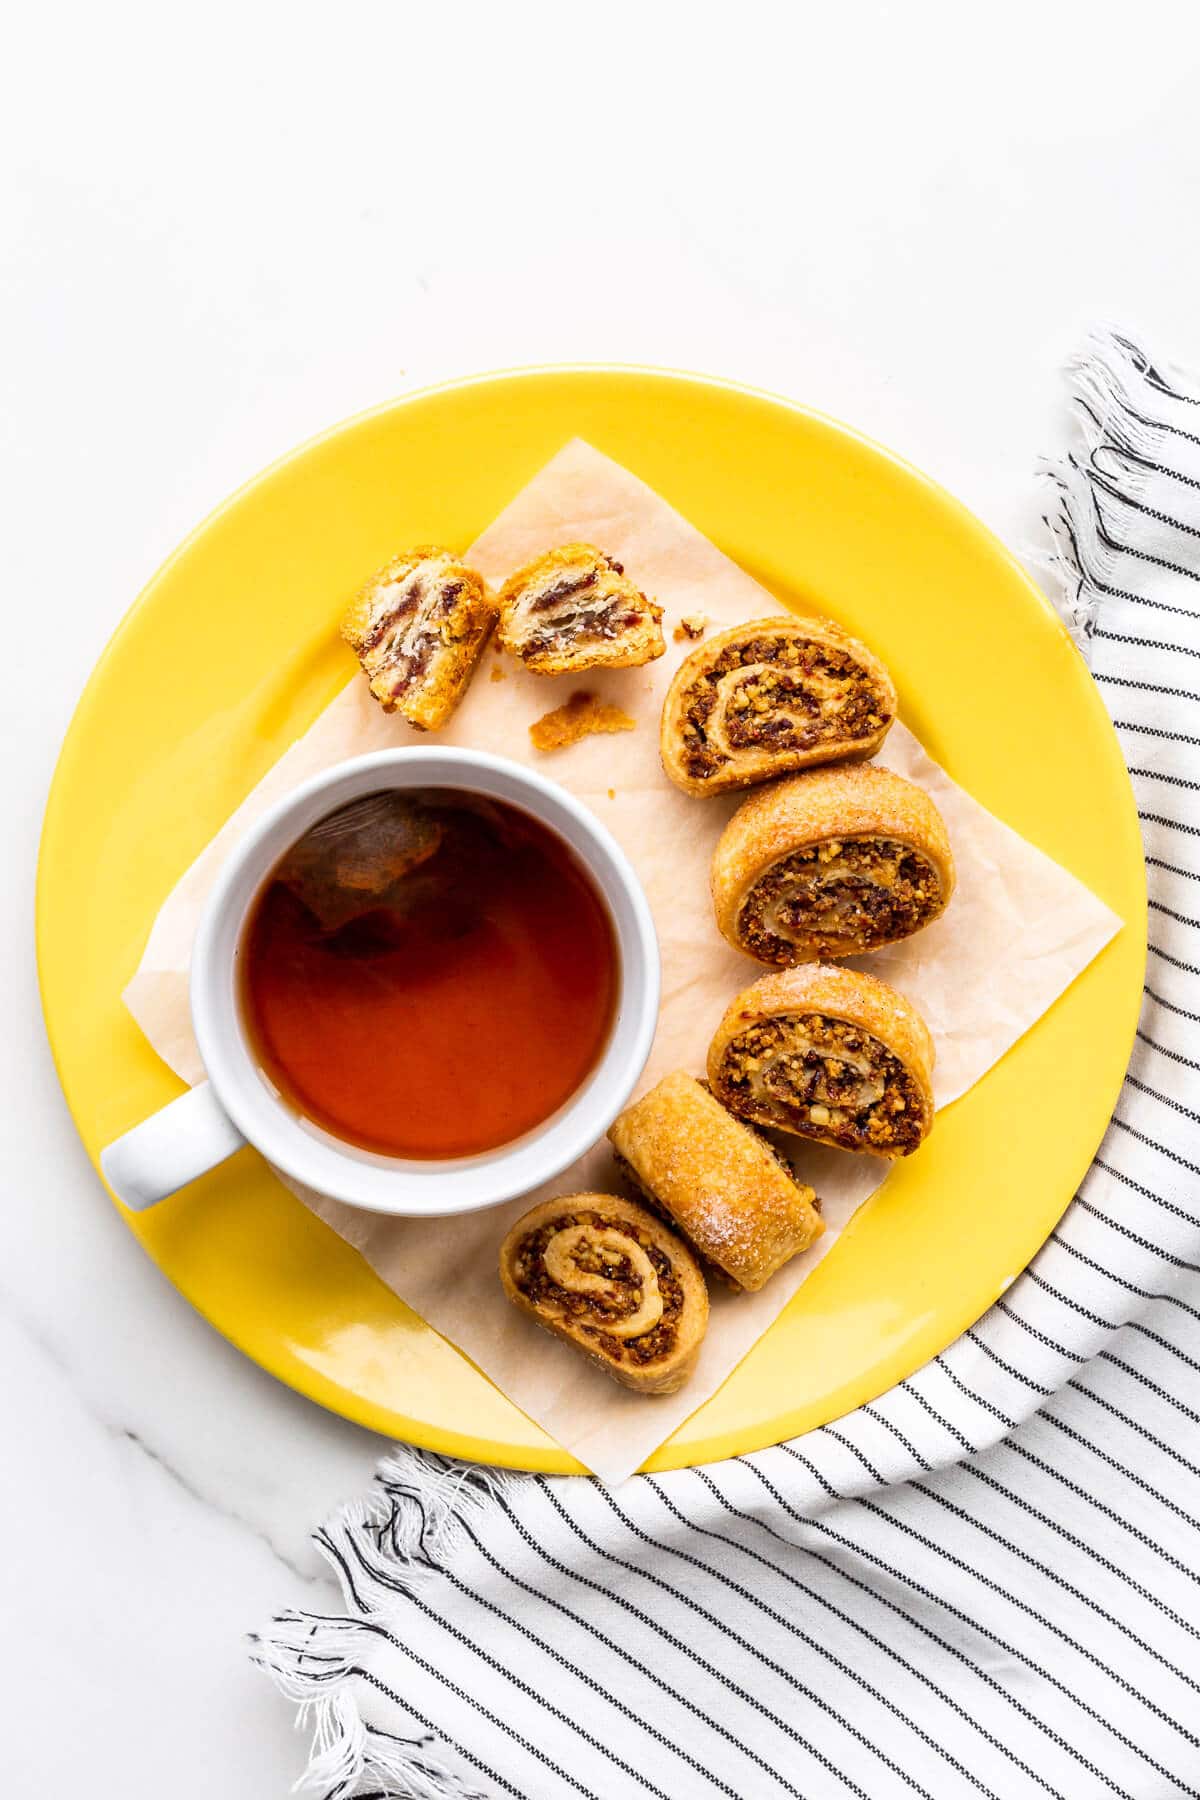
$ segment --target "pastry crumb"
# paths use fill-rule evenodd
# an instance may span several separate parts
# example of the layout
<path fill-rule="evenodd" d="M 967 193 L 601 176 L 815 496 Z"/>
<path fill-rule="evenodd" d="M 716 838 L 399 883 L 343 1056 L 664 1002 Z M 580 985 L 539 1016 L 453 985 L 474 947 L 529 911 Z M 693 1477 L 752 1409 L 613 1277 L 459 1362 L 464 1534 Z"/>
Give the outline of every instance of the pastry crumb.
<path fill-rule="evenodd" d="M 708 623 L 706 615 L 699 613 L 682 616 L 673 633 L 674 641 L 679 642 L 686 640 L 699 640 L 704 634 Z"/>
<path fill-rule="evenodd" d="M 610 787 L 607 791 L 609 799 L 612 800 L 616 798 L 616 790 Z"/>
<path fill-rule="evenodd" d="M 493 682 L 498 682 L 505 679 L 505 670 L 500 665 L 494 665 L 490 672 L 490 680 Z"/>
<path fill-rule="evenodd" d="M 565 704 L 551 711 L 529 726 L 529 732 L 534 748 L 546 752 L 570 746 L 590 734 L 614 733 L 634 729 L 637 722 L 619 707 L 599 699 L 595 694 L 582 690 L 574 693 Z"/>

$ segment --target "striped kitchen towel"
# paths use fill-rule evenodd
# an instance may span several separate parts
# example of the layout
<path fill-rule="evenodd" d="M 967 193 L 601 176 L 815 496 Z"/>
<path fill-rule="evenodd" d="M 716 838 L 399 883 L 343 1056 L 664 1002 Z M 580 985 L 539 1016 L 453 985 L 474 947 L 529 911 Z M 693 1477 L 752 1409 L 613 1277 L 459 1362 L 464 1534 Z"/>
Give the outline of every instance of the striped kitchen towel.
<path fill-rule="evenodd" d="M 385 1463 L 372 1496 L 317 1533 L 345 1596 L 336 1614 L 286 1613 L 256 1644 L 256 1655 L 316 1728 L 307 1782 L 328 1800 L 451 1795 L 524 1800 L 887 1799 L 1200 1798 L 1200 1041 L 1200 505 L 1200 386 L 1159 371 L 1133 342 L 1097 333 L 1070 371 L 1084 448 L 1047 471 L 1054 553 L 1071 621 L 1112 711 L 1138 793 L 1150 876 L 1151 948 L 1135 1056 L 1109 1131 L 1074 1203 L 1034 1263 L 976 1328 L 882 1400 L 800 1440 L 715 1466 L 636 1480 L 612 1492 L 591 1480 L 498 1473 L 400 1448 Z"/>

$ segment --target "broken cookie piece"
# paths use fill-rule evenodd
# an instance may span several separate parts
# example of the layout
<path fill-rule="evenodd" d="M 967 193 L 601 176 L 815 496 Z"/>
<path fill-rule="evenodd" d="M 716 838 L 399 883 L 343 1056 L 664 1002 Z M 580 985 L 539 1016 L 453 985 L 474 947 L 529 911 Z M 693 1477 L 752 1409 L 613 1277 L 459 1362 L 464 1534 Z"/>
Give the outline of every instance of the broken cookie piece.
<path fill-rule="evenodd" d="M 387 712 L 397 711 L 417 729 L 436 730 L 445 723 L 461 698 L 496 617 L 496 609 L 480 576 L 436 546 L 419 546 L 397 557 L 366 584 L 342 620 L 341 633 L 358 655 L 373 695 Z"/>
<path fill-rule="evenodd" d="M 567 747 L 588 735 L 620 732 L 635 729 L 636 721 L 620 708 L 586 691 L 576 691 L 564 705 L 551 711 L 530 725 L 529 732 L 535 749 L 545 752 Z"/>
<path fill-rule="evenodd" d="M 622 565 L 594 546 L 576 542 L 548 552 L 510 576 L 500 593 L 499 643 L 535 674 L 553 675 L 600 667 L 640 666 L 664 654 L 665 647 L 660 622 L 663 610 L 626 576 Z"/>

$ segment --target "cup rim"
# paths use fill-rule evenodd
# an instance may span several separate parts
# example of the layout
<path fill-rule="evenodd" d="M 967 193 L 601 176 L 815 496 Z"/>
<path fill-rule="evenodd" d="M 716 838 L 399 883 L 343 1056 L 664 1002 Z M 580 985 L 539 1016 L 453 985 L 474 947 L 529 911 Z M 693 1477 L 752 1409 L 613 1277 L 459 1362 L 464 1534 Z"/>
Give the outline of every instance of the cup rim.
<path fill-rule="evenodd" d="M 483 1210 L 531 1192 L 556 1177 L 600 1140 L 633 1091 L 648 1058 L 657 1026 L 661 980 L 660 951 L 649 905 L 634 868 L 610 831 L 577 796 L 540 773 L 488 751 L 433 745 L 383 749 L 345 760 L 310 777 L 268 808 L 230 852 L 207 898 L 194 940 L 190 979 L 192 1022 L 202 1060 L 216 1096 L 242 1135 L 282 1173 L 316 1194 L 376 1213 L 400 1217 L 435 1217 Z M 253 1056 L 238 1009 L 238 965 L 245 921 L 268 871 L 307 828 L 339 805 L 380 788 L 436 786 L 476 792 L 521 807 L 558 835 L 583 864 L 602 896 L 617 939 L 620 967 L 617 1013 L 603 1054 L 584 1082 L 550 1119 L 512 1143 L 468 1159 L 407 1162 L 365 1155 L 325 1134 L 311 1135 L 267 1085 Z"/>

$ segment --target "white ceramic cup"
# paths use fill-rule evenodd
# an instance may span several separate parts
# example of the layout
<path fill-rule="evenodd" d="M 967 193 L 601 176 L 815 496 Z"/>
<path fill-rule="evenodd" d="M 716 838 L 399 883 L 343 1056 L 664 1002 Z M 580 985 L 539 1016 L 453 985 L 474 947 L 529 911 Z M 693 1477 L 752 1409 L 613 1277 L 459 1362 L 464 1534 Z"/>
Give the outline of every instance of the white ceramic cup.
<path fill-rule="evenodd" d="M 419 747 L 377 752 L 346 762 L 314 777 L 271 808 L 233 849 L 206 902 L 192 951 L 190 995 L 194 1031 L 208 1079 L 111 1143 L 100 1156 L 105 1179 L 123 1204 L 140 1211 L 180 1189 L 249 1142 L 285 1174 L 321 1194 L 382 1214 L 434 1216 L 477 1210 L 528 1192 L 561 1172 L 599 1140 L 627 1100 L 644 1066 L 654 1037 L 660 993 L 660 960 L 651 912 L 633 868 L 609 832 L 568 792 L 534 772 L 488 753 L 456 748 Z M 286 851 L 315 823 L 346 803 L 383 789 L 460 789 L 513 805 L 552 829 L 588 871 L 609 912 L 619 953 L 617 1013 L 602 1057 L 580 1088 L 541 1126 L 509 1144 L 469 1158 L 424 1161 L 390 1158 L 345 1143 L 298 1116 L 267 1082 L 248 1039 L 239 1004 L 239 963 L 244 925 L 265 879 Z"/>

